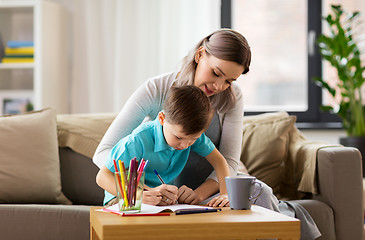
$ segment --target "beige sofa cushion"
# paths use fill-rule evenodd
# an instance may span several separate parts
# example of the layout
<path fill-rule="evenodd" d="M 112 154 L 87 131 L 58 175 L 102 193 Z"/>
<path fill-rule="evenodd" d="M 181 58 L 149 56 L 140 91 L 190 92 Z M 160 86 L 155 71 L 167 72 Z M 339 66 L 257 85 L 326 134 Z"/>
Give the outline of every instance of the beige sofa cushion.
<path fill-rule="evenodd" d="M 269 113 L 244 117 L 243 126 L 243 136 L 241 160 L 246 167 L 249 173 L 272 187 L 275 194 L 277 194 L 280 190 L 280 184 L 283 167 L 283 163 L 288 154 L 289 136 L 289 130 L 293 127 L 296 120 L 296 116 L 290 116 L 285 112 L 276 112 L 274 113 Z"/>
<path fill-rule="evenodd" d="M 61 188 L 60 170 L 56 126 L 56 115 L 54 110 L 50 109 L 21 115 L 17 115 L 4 117 L 0 117 L 0 203 L 61 203 L 65 204 L 70 203 L 62 193 Z"/>
<path fill-rule="evenodd" d="M 65 114 L 57 116 L 57 129 L 59 145 L 61 147 L 67 147 L 72 149 L 72 150 L 89 158 L 92 158 L 94 154 L 96 149 L 108 128 L 117 115 L 116 113 L 102 113 L 98 114 Z"/>

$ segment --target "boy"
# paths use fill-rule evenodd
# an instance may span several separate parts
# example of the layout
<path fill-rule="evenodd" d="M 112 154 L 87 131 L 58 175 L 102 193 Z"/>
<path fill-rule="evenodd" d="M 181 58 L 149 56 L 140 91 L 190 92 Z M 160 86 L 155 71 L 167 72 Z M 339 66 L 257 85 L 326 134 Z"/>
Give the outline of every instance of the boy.
<path fill-rule="evenodd" d="M 125 161 L 123 162 L 128 168 L 130 159 L 135 157 L 139 160 L 143 158 L 149 161 L 145 171 L 145 189 L 143 197 L 143 203 L 164 205 L 175 203 L 181 195 L 175 186 L 170 185 L 183 169 L 187 161 L 190 151 L 194 151 L 198 154 L 206 158 L 215 169 L 219 181 L 220 197 L 217 201 L 220 206 L 224 206 L 228 203 L 228 199 L 224 177 L 229 176 L 229 170 L 227 162 L 207 136 L 203 133 L 209 125 L 213 113 L 208 97 L 198 87 L 192 86 L 184 86 L 182 87 L 172 87 L 169 91 L 162 110 L 154 121 L 143 123 L 129 135 L 119 141 L 114 147 L 104 166 L 100 170 L 96 178 L 97 184 L 105 190 L 104 204 L 110 205 L 115 202 L 116 190 L 113 173 L 115 172 L 113 159 Z M 153 170 L 157 170 L 166 184 L 162 184 Z M 154 191 L 150 188 L 159 188 L 161 184 L 159 191 Z"/>

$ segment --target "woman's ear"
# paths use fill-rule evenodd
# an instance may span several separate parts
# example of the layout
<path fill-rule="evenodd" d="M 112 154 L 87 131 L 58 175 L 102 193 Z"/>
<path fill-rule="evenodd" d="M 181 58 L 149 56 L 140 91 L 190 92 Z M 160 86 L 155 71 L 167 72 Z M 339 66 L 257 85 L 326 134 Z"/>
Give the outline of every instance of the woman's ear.
<path fill-rule="evenodd" d="M 165 121 L 165 116 L 163 112 L 159 112 L 158 116 L 159 122 L 162 126 L 163 125 Z"/>
<path fill-rule="evenodd" d="M 202 46 L 201 45 L 197 51 L 196 50 L 195 58 L 195 62 L 198 63 L 200 59 L 203 55 L 205 51 L 205 48 Z"/>

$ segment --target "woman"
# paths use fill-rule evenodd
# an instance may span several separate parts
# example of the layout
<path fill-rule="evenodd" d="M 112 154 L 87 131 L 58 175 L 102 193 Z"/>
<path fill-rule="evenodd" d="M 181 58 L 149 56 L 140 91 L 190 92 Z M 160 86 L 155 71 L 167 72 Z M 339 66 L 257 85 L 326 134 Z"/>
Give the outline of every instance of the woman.
<path fill-rule="evenodd" d="M 194 85 L 200 88 L 209 98 L 216 113 L 206 133 L 226 159 L 229 166 L 231 175 L 237 175 L 242 140 L 243 102 L 241 90 L 235 82 L 240 75 L 248 72 L 251 59 L 251 51 L 246 39 L 239 33 L 230 29 L 220 29 L 202 39 L 190 53 L 184 58 L 180 71 L 165 74 L 149 79 L 134 92 L 107 131 L 100 143 L 93 158 L 94 163 L 101 167 L 114 145 L 122 138 L 129 134 L 144 121 L 153 120 L 161 109 L 167 93 L 171 86 Z M 206 160 L 192 153 L 182 173 L 174 184 L 181 186 L 178 190 L 178 203 L 198 204 L 216 194 L 219 190 L 217 178 L 213 169 Z M 144 202 L 153 204 L 166 205 L 162 200 L 167 201 L 171 190 L 165 184 L 144 193 Z M 256 204 L 278 211 L 278 202 L 269 187 L 265 184 L 265 189 Z M 214 206 L 218 196 L 209 201 L 207 205 Z"/>

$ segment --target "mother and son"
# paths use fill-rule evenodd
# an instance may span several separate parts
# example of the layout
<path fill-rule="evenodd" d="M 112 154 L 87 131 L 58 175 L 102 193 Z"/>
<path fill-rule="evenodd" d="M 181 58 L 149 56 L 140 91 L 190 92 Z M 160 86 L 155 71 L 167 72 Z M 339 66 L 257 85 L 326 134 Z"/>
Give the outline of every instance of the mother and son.
<path fill-rule="evenodd" d="M 134 92 L 105 134 L 98 147 L 93 158 L 94 163 L 99 166 L 100 170 L 97 176 L 97 182 L 105 191 L 104 204 L 109 205 L 115 203 L 116 190 L 113 173 L 114 172 L 113 159 L 123 159 L 127 166 L 130 159 L 136 157 L 150 160 L 146 169 L 145 182 L 146 186 L 143 195 L 143 203 L 155 205 L 168 205 L 176 202 L 188 204 L 206 204 L 210 206 L 229 206 L 224 177 L 237 175 L 240 160 L 243 126 L 243 100 L 242 93 L 235 81 L 240 75 L 248 73 L 251 60 L 251 51 L 247 41 L 239 32 L 229 29 L 220 29 L 202 39 L 188 54 L 183 60 L 181 68 L 177 71 L 150 78 Z M 263 184 L 264 188 L 255 204 L 279 212 L 279 202 L 268 185 Z M 161 184 L 152 170 L 158 170 L 166 184 Z M 244 172 L 248 174 L 245 167 Z"/>

